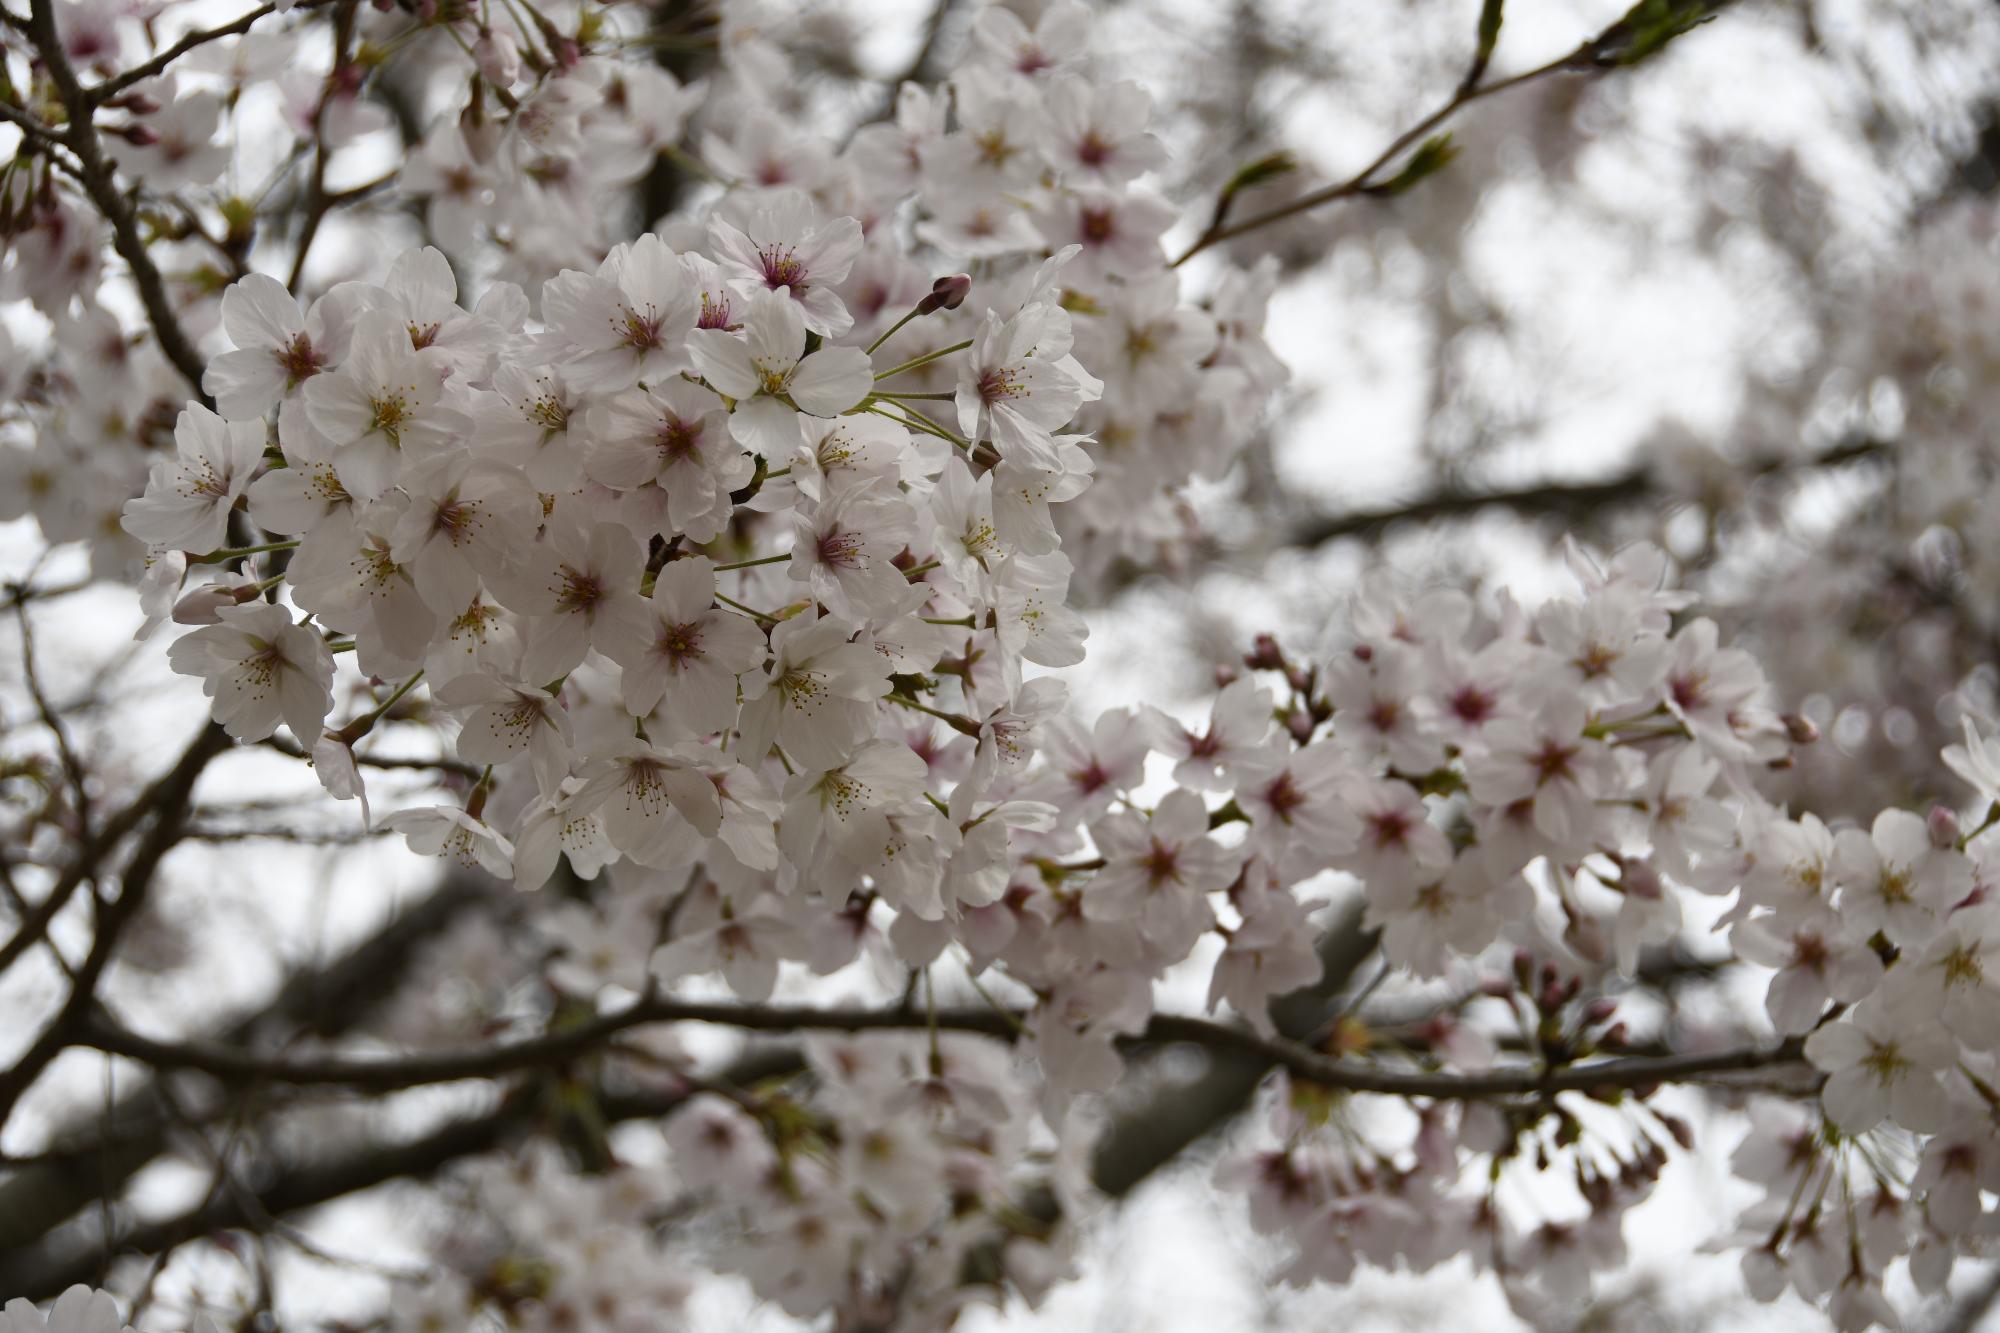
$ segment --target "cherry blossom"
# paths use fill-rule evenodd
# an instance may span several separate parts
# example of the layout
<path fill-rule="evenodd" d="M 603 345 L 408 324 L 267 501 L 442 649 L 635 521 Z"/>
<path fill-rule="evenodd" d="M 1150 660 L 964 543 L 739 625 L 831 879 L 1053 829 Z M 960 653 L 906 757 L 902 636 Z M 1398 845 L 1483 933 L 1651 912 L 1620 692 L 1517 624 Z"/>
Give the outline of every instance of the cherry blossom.
<path fill-rule="evenodd" d="M 296 622 L 284 608 L 263 602 L 222 608 L 214 625 L 194 630 L 169 648 L 169 663 L 177 673 L 201 677 L 215 720 L 239 740 L 261 740 L 271 735 L 282 722 L 307 747 L 318 741 L 323 722 L 332 707 L 333 658 L 320 636 Z"/>
<path fill-rule="evenodd" d="M 230 513 L 243 494 L 263 457 L 266 430 L 260 421 L 229 422 L 196 404 L 185 410 L 175 428 L 175 456 L 155 463 L 144 495 L 126 503 L 123 521 L 125 529 L 152 547 L 204 552 L 224 546 Z"/>
<path fill-rule="evenodd" d="M 463 1210 L 380 1317 L 385 1327 L 639 1328 L 684 1315 L 696 1271 L 735 1274 L 758 1303 L 844 1326 L 947 1327 L 974 1298 L 1038 1301 L 1066 1274 L 1093 1206 L 1094 1099 L 1168 1040 L 1282 1065 L 1214 1179 L 1300 1284 L 1469 1259 L 1530 1323 L 1560 1324 L 1626 1256 L 1626 1219 L 1695 1133 L 1659 1082 L 1764 1074 L 1796 1113 L 1753 1112 L 1734 1172 L 1766 1193 L 1727 1238 L 1756 1297 L 1793 1289 L 1845 1327 L 1891 1320 L 1885 1273 L 1935 1292 L 1990 1231 L 2000 967 L 1990 810 L 1919 804 L 1938 784 L 1877 785 L 1842 743 L 1811 749 L 1828 691 L 1762 641 L 1697 524 L 1601 553 L 1573 542 L 1514 585 L 1430 586 L 1388 562 L 1214 666 L 1214 690 L 1085 709 L 1064 669 L 1153 647 L 1104 606 L 1125 575 L 1185 569 L 1207 548 L 1207 500 L 1237 496 L 1285 370 L 1263 328 L 1299 265 L 1227 248 L 1264 185 L 1306 170 L 1268 157 L 1192 213 L 1166 139 L 1179 130 L 1082 4 L 982 5 L 866 123 L 834 126 L 786 5 L 725 5 L 697 41 L 713 69 L 683 86 L 630 14 L 594 9 L 466 14 L 281 5 L 196 41 L 205 58 L 75 105 L 62 71 L 114 82 L 156 43 L 150 13 L 65 3 L 59 43 L 8 27 L 25 165 L 4 178 L 4 297 L 39 312 L 0 331 L 0 510 L 115 583 L 229 736 L 313 765 L 312 798 L 406 805 L 373 822 L 416 852 L 516 884 L 510 907 L 445 940 L 465 995 L 397 999 L 398 1024 L 316 1036 L 555 1055 L 487 1077 L 534 1125 L 449 1179 Z M 1971 438 L 1989 398 L 1990 244 L 1961 237 L 1957 268 L 1879 305 L 1951 346 L 1854 358 L 1885 387 L 1857 418 L 1908 417 L 1918 439 Z M 1895 517 L 1840 516 L 1909 530 L 1854 544 L 1925 592 L 1983 604 L 2000 583 L 1971 502 L 1991 479 L 1896 458 Z M 213 817 L 108 822 L 111 786 L 78 777 L 61 751 L 21 771 L 70 808 L 21 841 L 24 868 L 63 876 L 122 846 L 232 837 Z M 1700 941 L 1750 969 L 1725 1047 L 1698 1005 L 1665 1021 L 1626 991 Z M 1963 729 L 1964 745 L 1922 745 L 1984 805 L 2000 800 L 1985 674 L 1964 671 L 1914 712 Z M 751 1032 L 788 1025 L 819 994 L 844 997 L 819 1025 L 895 1029 L 741 1044 L 742 1077 L 688 1021 Z M 47 1321 L 15 1301 L 5 1328 L 117 1333 L 116 1302 L 74 1287 Z M 1436 149 L 1410 139 L 1326 200 L 1387 200 Z M 1791 465 L 1777 454 L 1729 474 L 1744 490 Z M 658 1133 L 613 1136 L 607 1112 L 636 1108 Z M 723 1222 L 655 1233 L 687 1200 Z M 1793 443 L 1840 414 L 1820 405 L 1779 431 Z M 1669 461 L 1640 475 L 1647 496 L 1677 494 Z M 243 1052 L 311 1073 L 314 1051 Z M 85 869 L 100 915 L 126 905 Z M 375 153 L 380 181 L 335 184 Z"/>

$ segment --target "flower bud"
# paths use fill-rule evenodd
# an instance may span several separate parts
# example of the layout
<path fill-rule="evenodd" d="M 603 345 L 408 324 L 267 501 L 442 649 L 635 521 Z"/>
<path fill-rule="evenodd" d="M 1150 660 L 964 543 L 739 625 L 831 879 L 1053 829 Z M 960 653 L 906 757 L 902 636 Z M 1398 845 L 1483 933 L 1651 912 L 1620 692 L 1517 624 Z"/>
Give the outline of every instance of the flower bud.
<path fill-rule="evenodd" d="M 972 287 L 972 281 L 969 275 L 961 273 L 939 278 L 934 283 L 930 294 L 920 300 L 916 308 L 919 316 L 927 316 L 940 310 L 955 310 L 964 302 Z"/>
<path fill-rule="evenodd" d="M 473 51 L 479 72 L 492 83 L 502 88 L 511 87 L 520 72 L 520 54 L 509 34 L 487 31 L 474 42 Z"/>
<path fill-rule="evenodd" d="M 147 147 L 159 143 L 160 135 L 150 126 L 136 123 L 131 125 L 120 127 L 107 131 L 116 135 L 136 147 Z"/>
<path fill-rule="evenodd" d="M 1268 633 L 1260 633 L 1254 637 L 1252 650 L 1244 655 L 1244 663 L 1250 670 L 1275 671 L 1284 670 L 1285 661 L 1282 651 L 1275 637 Z"/>
<path fill-rule="evenodd" d="M 208 583 L 188 591 L 173 606 L 171 617 L 175 623 L 187 625 L 212 625 L 220 623 L 218 614 L 221 609 L 254 600 L 258 594 L 257 586 L 247 579 L 240 582 L 229 579 Z"/>
<path fill-rule="evenodd" d="M 1959 821 L 1955 812 L 1949 808 L 1941 805 L 1935 805 L 1929 811 L 1926 820 L 1927 829 L 1933 846 L 1940 849 L 1949 849 L 1957 845 L 1961 832 Z"/>

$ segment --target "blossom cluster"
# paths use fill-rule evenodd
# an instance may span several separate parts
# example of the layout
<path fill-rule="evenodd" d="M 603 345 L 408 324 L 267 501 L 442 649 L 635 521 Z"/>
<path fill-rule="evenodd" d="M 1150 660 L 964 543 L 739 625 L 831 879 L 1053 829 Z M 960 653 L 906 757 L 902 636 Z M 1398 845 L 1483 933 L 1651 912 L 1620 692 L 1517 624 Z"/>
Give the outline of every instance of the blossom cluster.
<path fill-rule="evenodd" d="M 1642 1094 L 1615 1108 L 1617 1132 L 1584 1134 L 1582 1092 L 1482 1091 L 1510 1036 L 1552 1077 L 1624 1051 L 1632 1035 L 1605 992 L 1698 921 L 1771 974 L 1766 1007 L 1803 1107 L 1759 1116 L 1736 1169 L 1769 1193 L 1733 1238 L 1756 1296 L 1792 1289 L 1850 1327 L 1891 1320 L 1881 1279 L 1897 1260 L 1932 1291 L 1992 1223 L 2000 947 L 1986 811 L 1885 809 L 1859 827 L 1787 809 L 1773 793 L 1813 731 L 1651 545 L 1567 553 L 1574 587 L 1537 605 L 1370 582 L 1331 641 L 1302 652 L 1261 639 L 1193 722 L 1146 703 L 1076 716 L 1057 671 L 1083 660 L 1078 573 L 1153 558 L 1181 535 L 1188 484 L 1226 473 L 1286 374 L 1261 335 L 1275 270 L 1220 268 L 1195 300 L 1162 244 L 1180 214 L 1153 187 L 1167 157 L 1146 91 L 1092 58 L 1089 11 L 1063 2 L 976 16 L 964 60 L 939 87 L 904 84 L 889 116 L 836 145 L 789 116 L 767 6 L 729 7 L 715 89 L 688 87 L 608 40 L 605 14 L 465 22 L 472 83 L 415 140 L 393 186 L 421 206 L 427 243 L 323 287 L 254 271 L 177 292 L 203 352 L 202 401 L 188 401 L 158 340 L 135 340 L 97 297 L 107 225 L 57 172 L 8 174 L 6 291 L 48 318 L 50 352 L 13 384 L 33 441 L 0 451 L 0 518 L 32 514 L 49 542 L 87 541 L 100 574 L 131 579 L 172 670 L 198 681 L 230 737 L 296 750 L 365 823 L 527 890 L 520 927 L 548 993 L 577 1010 L 719 986 L 754 1008 L 791 980 L 883 965 L 912 986 L 949 967 L 1018 1027 L 1018 1041 L 936 1031 L 809 1042 L 807 1092 L 686 1084 L 660 1169 L 612 1160 L 585 1178 L 538 1150 L 479 1165 L 460 1181 L 480 1224 L 441 1246 L 437 1276 L 396 1296 L 393 1327 L 632 1328 L 679 1307 L 690 1287 L 646 1231 L 683 1196 L 723 1219 L 704 1257 L 783 1310 L 942 1327 L 974 1297 L 1038 1298 L 1068 1270 L 1069 1219 L 1087 1205 L 1079 1099 L 1111 1090 L 1166 981 L 1205 979 L 1208 1008 L 1363 1073 L 1456 1075 L 1465 1090 L 1405 1095 L 1415 1124 L 1357 1126 L 1331 1091 L 1295 1068 L 1272 1089 L 1271 1140 L 1219 1170 L 1260 1231 L 1292 1242 L 1288 1280 L 1343 1282 L 1360 1264 L 1421 1271 L 1468 1252 L 1530 1316 L 1577 1301 L 1623 1254 L 1623 1222 L 1691 1131 Z M 172 71 L 113 105 L 117 167 L 157 196 L 223 179 L 234 90 L 276 77 L 298 141 L 323 156 L 388 128 L 344 47 L 327 78 L 275 75 L 286 49 L 245 40 L 183 88 Z M 1350 1024 L 1281 1035 L 1271 1002 L 1322 980 L 1318 910 L 1348 886 L 1398 978 L 1468 988 L 1388 1047 Z M 434 729 L 450 800 L 373 811 L 364 779 L 373 737 L 412 723 Z M 606 198 L 632 189 L 667 151 L 717 186 L 633 240 L 613 243 Z M 1495 1176 L 1562 1162 L 1583 1211 L 1530 1218 L 1497 1202 Z M 1945 760 L 1988 802 L 2000 802 L 2000 743 L 1972 725 Z M 71 5 L 67 44 L 119 69 L 131 22 Z M 111 1333 L 117 1312 L 72 1291 L 56 1318 Z M 371 36 L 414 41 L 392 6 Z"/>

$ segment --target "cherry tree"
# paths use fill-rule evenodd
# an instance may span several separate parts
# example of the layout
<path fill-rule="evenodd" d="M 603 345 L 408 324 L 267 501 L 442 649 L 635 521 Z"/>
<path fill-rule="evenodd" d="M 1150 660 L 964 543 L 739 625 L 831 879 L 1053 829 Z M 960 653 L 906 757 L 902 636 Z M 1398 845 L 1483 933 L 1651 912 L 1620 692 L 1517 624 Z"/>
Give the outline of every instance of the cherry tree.
<path fill-rule="evenodd" d="M 788 1321 L 843 1330 L 944 1328 L 1036 1310 L 1091 1279 L 1092 1243 L 1139 1184 L 1218 1136 L 1195 1188 L 1261 1238 L 1274 1284 L 1335 1291 L 1377 1272 L 1482 1288 L 1536 1328 L 1573 1323 L 1647 1245 L 1639 1211 L 1675 1171 L 1728 1170 L 1744 1203 L 1708 1241 L 1751 1299 L 1866 1329 L 1982 1281 L 2000 1186 L 2000 742 L 1983 415 L 2000 304 L 1993 205 L 1939 184 L 1981 162 L 1966 99 L 1895 193 L 1897 242 L 1842 265 L 1828 236 L 1770 248 L 1813 274 L 1800 351 L 1755 372 L 1725 430 L 1662 425 L 1636 472 L 1511 489 L 1479 478 L 1457 398 L 1426 416 L 1438 489 L 1400 505 L 1296 515 L 1259 483 L 1298 391 L 1269 318 L 1328 236 L 1452 256 L 1495 150 L 1475 128 L 1695 66 L 1717 33 L 1771 16 L 1724 0 L 1640 0 L 1538 52 L 1499 0 L 1452 7 L 1448 72 L 1416 113 L 1318 163 L 1249 122 L 1189 124 L 1194 90 L 1121 59 L 1116 19 L 1072 0 L 936 7 L 897 78 L 873 77 L 827 14 L 778 3 L 189 4 L 0 3 L 0 508 L 14 562 L 9 726 L 0 749 L 0 991 L 13 1018 L 0 1062 L 1 1318 L 4 1333 L 309 1326 L 334 1304 L 390 1329 L 697 1327 L 720 1292 Z M 1276 588 L 1284 551 L 1364 541 L 1379 554 L 1218 653 L 1201 699 L 1089 700 L 1085 672 L 1165 652 L 1156 618 L 1101 614 L 1140 583 L 1231 573 Z M 1448 560 L 1418 559 L 1398 534 L 1496 511 L 1565 520 L 1509 555 L 1454 536 Z M 1581 177 L 1580 111 L 1532 138 L 1550 180 Z M 245 967 L 248 939 L 277 936 L 282 968 Z M 1481 306 L 1470 277 L 1438 317 Z"/>

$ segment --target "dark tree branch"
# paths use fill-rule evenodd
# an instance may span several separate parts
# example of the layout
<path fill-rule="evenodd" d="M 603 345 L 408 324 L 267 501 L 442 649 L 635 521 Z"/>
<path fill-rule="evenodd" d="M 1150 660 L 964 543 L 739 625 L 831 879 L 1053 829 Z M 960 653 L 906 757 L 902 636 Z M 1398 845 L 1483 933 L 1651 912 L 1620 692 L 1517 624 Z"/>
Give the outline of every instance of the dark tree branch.
<path fill-rule="evenodd" d="M 496 894 L 493 883 L 482 876 L 453 875 L 420 904 L 395 917 L 329 965 L 297 972 L 263 1008 L 221 1029 L 216 1040 L 232 1045 L 284 1041 L 301 1032 L 332 1038 L 353 1029 L 396 992 L 417 949 L 475 905 L 512 901 Z M 20 1167 L 0 1185 L 0 1254 L 31 1244 L 104 1194 L 116 1195 L 135 1172 L 166 1149 L 172 1117 L 163 1085 L 149 1083 L 120 1099 L 103 1118 L 93 1114 L 68 1131 L 55 1136 L 53 1150 Z"/>
<path fill-rule="evenodd" d="M 1676 497 L 1661 485 L 1650 467 L 1642 465 L 1600 482 L 1544 483 L 1519 488 L 1476 491 L 1444 490 L 1400 504 L 1309 519 L 1294 526 L 1285 544 L 1306 549 L 1346 537 L 1373 538 L 1400 524 L 1470 518 L 1489 511 L 1505 510 L 1527 518 L 1554 517 L 1576 522 L 1591 518 L 1607 509 L 1634 504 L 1671 502 Z M 1750 466 L 1746 472 L 1751 478 L 1832 468 L 1885 455 L 1892 446 L 1874 439 L 1850 442 L 1804 458 L 1772 460 Z"/>
<path fill-rule="evenodd" d="M 83 883 L 97 876 L 105 858 L 146 819 L 177 801 L 184 806 L 195 782 L 208 763 L 228 746 L 228 737 L 220 728 L 210 723 L 183 754 L 174 767 L 110 817 L 94 837 L 84 841 L 58 881 L 0 949 L 0 975 L 46 935 L 52 921 Z"/>
<path fill-rule="evenodd" d="M 277 11 L 272 4 L 263 4 L 230 23 L 188 33 L 172 45 L 148 60 L 86 89 L 85 94 L 91 106 L 98 106 L 134 84 L 163 73 L 173 62 L 194 49 L 224 37 L 245 33 L 259 20 Z M 294 12 L 307 11 L 328 3 L 333 0 L 299 0 L 292 8 Z"/>
<path fill-rule="evenodd" d="M 391 1058 L 268 1055 L 211 1043 L 173 1043 L 145 1037 L 99 1016 L 78 1024 L 75 1041 L 161 1069 L 192 1069 L 232 1082 L 341 1086 L 382 1091 L 561 1068 L 576 1059 L 598 1053 L 619 1032 L 662 1023 L 698 1022 L 768 1033 L 942 1030 L 1014 1040 L 1029 1014 L 982 1006 L 922 1011 L 900 1006 L 887 1009 L 826 1009 L 802 1005 L 717 1003 L 654 997 L 557 1032 L 489 1047 Z M 1632 1088 L 1725 1072 L 1789 1065 L 1801 1058 L 1798 1043 L 1659 1057 L 1623 1057 L 1550 1069 L 1519 1066 L 1478 1074 L 1427 1072 L 1332 1058 L 1291 1037 L 1266 1038 L 1249 1029 L 1191 1015 L 1155 1015 L 1142 1032 L 1120 1043 L 1135 1047 L 1185 1042 L 1269 1068 L 1282 1066 L 1299 1078 L 1328 1088 L 1398 1096 L 1466 1100 L 1591 1089 Z"/>
<path fill-rule="evenodd" d="M 1111 1197 L 1124 1197 L 1191 1146 L 1232 1120 L 1248 1106 L 1259 1084 L 1278 1062 L 1255 1049 L 1210 1050 L 1206 1069 L 1191 1082 L 1157 1090 L 1139 1105 L 1118 1115 L 1100 1139 L 1091 1169 L 1096 1186 Z M 1270 1013 L 1280 1037 L 1291 1043 L 1308 1040 L 1334 1011 L 1336 997 L 1346 990 L 1377 944 L 1375 932 L 1362 929 L 1360 909 L 1349 907 L 1330 928 L 1318 947 L 1323 970 L 1321 980 L 1275 1001 Z"/>
<path fill-rule="evenodd" d="M 501 1149 L 535 1131 L 544 1119 L 540 1089 L 530 1086 L 507 1097 L 493 1111 L 453 1121 L 418 1138 L 360 1149 L 346 1155 L 282 1169 L 251 1194 L 255 1212 L 263 1218 L 281 1218 L 394 1181 L 428 1179 L 457 1161 Z M 0 1253 L 0 1290 L 34 1299 L 50 1298 L 75 1282 L 88 1281 L 112 1257 L 100 1235 L 52 1237 L 38 1245 Z M 148 1254 L 226 1229 L 253 1228 L 259 1221 L 241 1198 L 225 1194 L 183 1214 L 139 1224 L 120 1238 L 116 1252 Z M 604 1125 L 666 1115 L 701 1088 L 684 1085 L 665 1089 L 608 1094 L 599 1100 L 596 1110 Z M 747 1054 L 716 1076 L 721 1081 L 742 1087 L 797 1072 L 804 1065 L 800 1053 L 788 1047 Z"/>
<path fill-rule="evenodd" d="M 77 179 L 113 230 L 114 247 L 125 260 L 162 351 L 183 376 L 204 406 L 214 405 L 201 386 L 206 362 L 178 322 L 159 270 L 147 250 L 132 203 L 118 191 L 113 165 L 107 158 L 92 119 L 96 105 L 91 92 L 82 87 L 64 49 L 54 16 L 54 0 L 32 0 L 29 31 L 70 119 L 62 139 L 77 159 Z"/>
<path fill-rule="evenodd" d="M 16 1103 L 58 1053 L 74 1044 L 96 1002 L 97 986 L 123 935 L 146 901 L 160 863 L 180 839 L 193 787 L 210 759 L 229 744 L 227 733 L 210 721 L 163 781 L 148 789 L 153 798 L 145 813 L 151 821 L 139 838 L 119 878 L 119 894 L 115 900 L 97 899 L 97 916 L 91 948 L 78 968 L 64 1004 L 12 1067 L 0 1074 L 0 1127 L 4 1127 Z"/>

